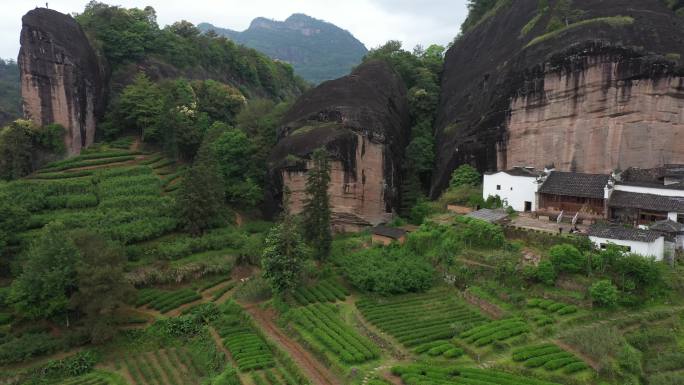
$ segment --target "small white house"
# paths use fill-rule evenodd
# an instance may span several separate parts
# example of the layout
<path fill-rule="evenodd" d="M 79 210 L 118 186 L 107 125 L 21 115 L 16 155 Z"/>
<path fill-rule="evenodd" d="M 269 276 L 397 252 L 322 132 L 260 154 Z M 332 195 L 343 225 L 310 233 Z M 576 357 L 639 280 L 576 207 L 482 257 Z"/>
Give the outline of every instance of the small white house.
<path fill-rule="evenodd" d="M 637 254 L 646 257 L 653 257 L 659 261 L 663 260 L 665 253 L 665 238 L 663 235 L 653 231 L 615 226 L 597 225 L 590 227 L 588 235 L 591 241 L 596 247 L 604 249 L 611 244 L 622 247 L 627 252 Z"/>
<path fill-rule="evenodd" d="M 487 199 L 490 196 L 499 196 L 506 206 L 512 207 L 515 211 L 522 212 L 527 212 L 536 211 L 537 208 L 536 195 L 538 187 L 537 180 L 541 173 L 533 168 L 523 167 L 516 167 L 510 170 L 493 173 L 488 173 L 484 175 L 483 188 L 483 199 Z"/>

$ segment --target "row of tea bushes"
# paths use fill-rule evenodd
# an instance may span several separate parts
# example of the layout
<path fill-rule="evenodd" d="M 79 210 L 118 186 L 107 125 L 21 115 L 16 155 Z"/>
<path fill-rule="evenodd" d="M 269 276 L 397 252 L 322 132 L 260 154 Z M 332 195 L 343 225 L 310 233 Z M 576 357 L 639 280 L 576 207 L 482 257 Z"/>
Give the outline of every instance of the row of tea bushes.
<path fill-rule="evenodd" d="M 527 306 L 531 308 L 536 308 L 541 309 L 548 313 L 553 313 L 559 315 L 567 315 L 576 313 L 578 310 L 576 306 L 558 302 L 546 299 L 531 299 L 527 301 Z"/>
<path fill-rule="evenodd" d="M 503 341 L 521 334 L 529 332 L 529 327 L 521 318 L 511 318 L 502 320 L 489 322 L 489 323 L 472 328 L 460 334 L 459 337 L 466 342 L 474 345 L 478 347 L 486 346 L 496 341 Z"/>
<path fill-rule="evenodd" d="M 306 305 L 319 302 L 329 302 L 344 301 L 350 294 L 348 290 L 338 283 L 332 280 L 324 280 L 307 287 L 298 287 L 293 294 L 294 299 L 301 305 Z"/>
<path fill-rule="evenodd" d="M 150 305 L 149 307 L 158 311 L 165 313 L 191 302 L 201 299 L 201 296 L 195 290 L 189 289 L 184 289 L 172 291 L 165 291 L 154 289 L 141 289 L 136 302 L 136 306 Z"/>
<path fill-rule="evenodd" d="M 368 339 L 360 335 L 352 328 L 343 322 L 333 304 L 313 304 L 307 306 L 291 309 L 292 315 L 301 334 L 313 336 L 317 342 L 330 351 L 342 361 L 348 364 L 354 364 L 363 363 L 378 358 L 380 353 L 377 347 Z"/>
<path fill-rule="evenodd" d="M 409 385 L 561 385 L 556 383 L 539 380 L 532 378 L 509 374 L 504 372 L 488 369 L 483 369 L 448 367 L 432 366 L 424 364 L 413 364 L 415 365 L 401 366 L 392 368 L 392 373 L 401 378 L 404 384 Z"/>
<path fill-rule="evenodd" d="M 220 306 L 221 314 L 220 318 L 214 322 L 214 326 L 219 334 L 222 338 L 225 345 L 238 365 L 239 370 L 243 372 L 263 369 L 275 366 L 275 359 L 270 348 L 266 342 L 257 332 L 254 328 L 245 318 L 243 311 L 239 305 L 233 301 L 229 301 Z"/>
<path fill-rule="evenodd" d="M 541 344 L 517 349 L 513 351 L 513 361 L 522 362 L 527 368 L 537 368 L 542 367 L 546 370 L 551 371 L 562 369 L 564 374 L 571 374 L 588 369 L 588 366 L 582 361 L 570 353 L 553 344 Z"/>
<path fill-rule="evenodd" d="M 369 297 L 359 300 L 356 305 L 366 319 L 380 329 L 392 335 L 405 345 L 411 347 L 438 340 L 444 340 L 457 336 L 459 332 L 466 330 L 486 322 L 486 318 L 446 292 L 435 292 L 415 295 L 409 295 L 378 299 Z"/>

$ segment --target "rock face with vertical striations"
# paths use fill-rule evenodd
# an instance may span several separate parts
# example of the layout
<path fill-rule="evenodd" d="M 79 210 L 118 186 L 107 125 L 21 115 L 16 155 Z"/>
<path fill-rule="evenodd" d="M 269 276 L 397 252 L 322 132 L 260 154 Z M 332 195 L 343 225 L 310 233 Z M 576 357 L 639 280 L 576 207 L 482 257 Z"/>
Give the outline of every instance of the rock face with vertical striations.
<path fill-rule="evenodd" d="M 633 166 L 653 167 L 668 163 L 684 163 L 684 83 L 681 63 L 684 53 L 684 20 L 661 0 L 548 0 L 548 8 L 540 9 L 538 0 L 499 1 L 502 5 L 461 37 L 447 53 L 437 125 L 438 157 L 432 194 L 436 196 L 447 185 L 451 171 L 460 164 L 469 163 L 484 171 L 509 168 L 521 165 L 540 168 L 553 163 L 558 170 L 594 173 L 604 173 Z"/>
<path fill-rule="evenodd" d="M 405 147 L 409 138 L 410 122 L 405 86 L 397 74 L 384 62 L 372 61 L 363 64 L 350 75 L 339 79 L 326 82 L 304 94 L 285 116 L 283 124 L 278 134 L 279 141 L 270 158 L 271 173 L 275 182 L 273 197 L 276 201 L 283 199 L 283 190 L 289 191 L 289 207 L 292 213 L 301 212 L 306 197 L 305 188 L 311 153 L 318 148 L 324 147 L 333 158 L 329 192 L 331 199 L 332 220 L 335 231 L 352 231 L 387 221 L 396 207 L 400 182 L 399 170 Z"/>
<path fill-rule="evenodd" d="M 103 112 L 107 79 L 105 66 L 99 59 L 85 34 L 79 25 L 72 17 L 49 9 L 38 8 L 29 12 L 22 18 L 21 47 L 18 59 L 20 70 L 24 115 L 39 125 L 58 123 L 66 128 L 65 143 L 68 154 L 78 154 L 82 148 L 92 144 L 95 137 L 96 120 Z"/>

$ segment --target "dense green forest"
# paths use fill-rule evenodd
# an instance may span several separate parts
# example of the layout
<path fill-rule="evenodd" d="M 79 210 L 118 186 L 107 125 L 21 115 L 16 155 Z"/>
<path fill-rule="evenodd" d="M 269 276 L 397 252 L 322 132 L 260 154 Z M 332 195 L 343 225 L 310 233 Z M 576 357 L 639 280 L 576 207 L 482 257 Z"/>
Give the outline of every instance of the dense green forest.
<path fill-rule="evenodd" d="M 0 126 L 4 125 L 22 116 L 21 105 L 19 70 L 17 63 L 13 60 L 4 60 L 0 59 Z"/>

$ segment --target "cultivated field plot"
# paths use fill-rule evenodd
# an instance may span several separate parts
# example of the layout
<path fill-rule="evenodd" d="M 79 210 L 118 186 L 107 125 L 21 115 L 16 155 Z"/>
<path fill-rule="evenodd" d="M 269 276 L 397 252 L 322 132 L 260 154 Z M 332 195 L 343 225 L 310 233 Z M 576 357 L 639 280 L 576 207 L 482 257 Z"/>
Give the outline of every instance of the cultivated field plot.
<path fill-rule="evenodd" d="M 162 313 L 166 313 L 183 305 L 201 299 L 201 295 L 192 289 L 187 288 L 173 291 L 166 291 L 154 289 L 144 289 L 140 290 L 136 304 L 137 307 L 148 305 L 149 307 Z"/>
<path fill-rule="evenodd" d="M 409 365 L 411 366 L 396 367 L 392 369 L 392 373 L 400 377 L 405 385 L 505 385 L 561 385 L 556 383 L 538 380 L 531 378 L 513 375 L 493 370 L 482 369 L 458 368 L 451 367 L 447 368 L 424 365 Z"/>
<path fill-rule="evenodd" d="M 503 341 L 516 336 L 526 333 L 530 331 L 529 327 L 526 322 L 519 318 L 512 318 L 496 321 L 494 321 L 478 326 L 472 328 L 464 332 L 460 333 L 459 338 L 467 343 L 471 344 L 478 347 L 482 347 L 490 344 L 496 341 Z"/>
<path fill-rule="evenodd" d="M 376 299 L 366 298 L 358 301 L 356 305 L 366 319 L 380 329 L 392 335 L 409 348 L 434 341 L 450 339 L 463 331 L 486 322 L 486 318 L 448 294 L 443 292 L 425 294 L 401 296 L 388 299 Z"/>
<path fill-rule="evenodd" d="M 251 373 L 251 378 L 255 385 L 299 385 L 300 383 L 286 371 L 279 368 L 273 368 Z"/>
<path fill-rule="evenodd" d="M 306 305 L 319 302 L 329 302 L 344 301 L 350 294 L 348 290 L 338 283 L 332 280 L 325 280 L 309 287 L 298 287 L 293 294 L 294 299 L 301 305 Z"/>
<path fill-rule="evenodd" d="M 531 299 L 527 301 L 527 306 L 530 308 L 535 308 L 543 310 L 545 314 L 568 315 L 577 313 L 578 309 L 575 305 L 570 305 L 563 303 L 545 299 Z"/>
<path fill-rule="evenodd" d="M 243 372 L 275 367 L 275 359 L 271 350 L 264 339 L 258 334 L 256 330 L 246 319 L 243 311 L 237 303 L 230 301 L 221 306 L 222 315 L 218 320 L 214 322 L 214 327 L 223 340 L 225 346 L 230 352 L 237 365 L 239 370 Z"/>
<path fill-rule="evenodd" d="M 461 356 L 465 353 L 463 349 L 456 346 L 450 341 L 438 340 L 439 341 L 434 341 L 420 345 L 413 350 L 417 354 L 426 354 L 431 357 L 438 357 L 449 358 L 453 359 Z"/>
<path fill-rule="evenodd" d="M 59 385 L 116 385 L 121 384 L 121 380 L 118 375 L 101 371 L 95 371 L 82 376 L 73 378 L 59 382 Z"/>
<path fill-rule="evenodd" d="M 330 351 L 341 361 L 348 364 L 360 364 L 378 358 L 380 354 L 379 349 L 368 339 L 360 335 L 351 327 L 345 324 L 339 315 L 334 304 L 313 304 L 292 310 L 297 330 L 305 337 L 312 337 L 320 347 L 321 352 Z"/>
<path fill-rule="evenodd" d="M 573 374 L 588 369 L 588 366 L 582 361 L 570 353 L 553 344 L 543 344 L 525 347 L 514 350 L 512 356 L 514 361 L 523 363 L 525 367 L 532 368 L 542 368 L 548 371 L 562 370 L 563 374 Z"/>
<path fill-rule="evenodd" d="M 128 357 L 123 357 L 121 362 L 117 363 L 132 380 L 135 385 L 193 385 L 200 384 L 202 379 L 205 375 L 198 364 L 187 350 L 179 348 L 177 349 L 169 349 L 143 353 Z"/>
<path fill-rule="evenodd" d="M 11 184 L 6 190 L 9 196 L 26 202 L 31 214 L 29 221 L 29 230 L 20 236 L 29 240 L 35 236 L 34 232 L 53 221 L 60 221 L 70 228 L 97 228 L 114 239 L 126 244 L 144 241 L 156 238 L 176 228 L 177 221 L 173 212 L 173 199 L 161 195 L 160 180 L 148 166 L 116 167 L 78 172 L 79 177 L 70 177 L 69 173 L 51 173 L 48 180 L 30 179 Z M 57 178 L 64 174 L 67 178 Z"/>

